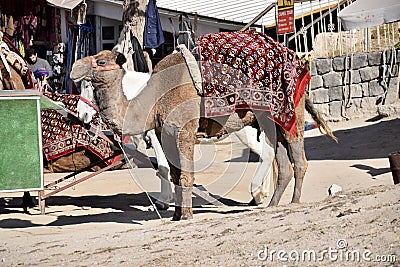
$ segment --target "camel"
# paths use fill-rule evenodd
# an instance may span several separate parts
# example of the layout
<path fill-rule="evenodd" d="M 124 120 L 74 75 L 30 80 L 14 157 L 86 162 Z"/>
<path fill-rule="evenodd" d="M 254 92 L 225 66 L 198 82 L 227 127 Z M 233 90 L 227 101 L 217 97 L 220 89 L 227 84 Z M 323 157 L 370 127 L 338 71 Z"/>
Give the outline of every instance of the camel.
<path fill-rule="evenodd" d="M 122 71 L 118 65 L 111 64 L 104 68 L 96 66 L 100 71 L 97 72 L 95 77 L 89 77 L 89 73 L 81 83 L 81 94 L 87 101 L 79 101 L 77 108 L 78 117 L 85 123 L 89 123 L 92 119 L 97 107 L 91 104 L 94 100 L 94 89 L 91 82 L 97 85 L 99 77 L 108 74 L 102 71 L 123 72 L 122 81 L 114 77 L 122 77 L 118 74 L 112 76 L 114 81 L 112 87 L 115 89 L 122 86 L 122 90 L 126 99 L 130 100 L 136 97 L 150 78 L 150 74 L 130 71 L 124 67 L 123 60 L 117 60 L 123 69 Z M 250 126 L 247 126 L 235 133 L 239 140 L 261 158 L 261 163 L 252 180 L 250 186 L 250 190 L 252 198 L 248 205 L 260 205 L 270 194 L 271 181 L 274 180 L 273 165 L 273 149 L 265 142 L 265 138 L 259 138 L 261 141 L 257 141 L 258 129 Z M 155 132 L 152 130 L 143 135 L 132 137 L 133 142 L 141 153 L 146 153 L 143 144 L 143 140 L 149 140 L 155 152 L 158 164 L 157 176 L 161 178 L 161 193 L 154 205 L 159 209 L 164 210 L 169 208 L 169 203 L 172 197 L 172 191 L 170 183 L 169 169 L 168 162 L 160 145 Z M 218 140 L 223 134 L 221 128 L 218 124 L 205 121 L 202 131 L 198 133 L 199 140 L 203 137 L 218 135 Z M 209 142 L 209 137 L 202 140 Z M 100 82 L 107 80 L 107 78 L 102 78 Z M 92 65 L 97 65 L 92 60 Z"/>
<path fill-rule="evenodd" d="M 156 65 L 151 77 L 146 86 L 131 102 L 126 99 L 120 84 L 123 75 L 123 71 L 98 72 L 98 66 L 114 65 L 121 55 L 110 51 L 102 51 L 96 55 L 80 59 L 74 63 L 70 76 L 73 80 L 91 79 L 95 88 L 94 96 L 104 120 L 112 130 L 118 134 L 137 135 L 145 132 L 154 129 L 159 137 L 170 166 L 172 180 L 175 186 L 175 211 L 172 220 L 193 219 L 192 200 L 192 189 L 194 178 L 193 165 L 194 147 L 201 116 L 201 98 L 196 90 L 184 59 L 181 53 L 174 53 L 167 56 Z M 299 203 L 300 199 L 303 180 L 307 167 L 307 163 L 304 148 L 304 113 L 306 108 L 318 125 L 330 136 L 335 139 L 329 127 L 312 105 L 311 101 L 303 94 L 296 108 L 296 136 L 291 136 L 278 125 L 271 128 L 267 122 L 265 112 L 246 110 L 238 110 L 231 115 L 213 119 L 219 122 L 213 125 L 220 125 L 220 133 L 224 128 L 230 133 L 241 129 L 246 126 L 261 122 L 270 143 L 276 146 L 275 157 L 278 164 L 278 178 L 277 187 L 268 206 L 276 206 L 293 175 L 295 179 L 295 188 L 292 198 L 292 203 Z M 294 166 L 290 163 L 289 152 L 293 161 Z M 93 66 L 91 62 L 96 62 L 97 66 Z"/>

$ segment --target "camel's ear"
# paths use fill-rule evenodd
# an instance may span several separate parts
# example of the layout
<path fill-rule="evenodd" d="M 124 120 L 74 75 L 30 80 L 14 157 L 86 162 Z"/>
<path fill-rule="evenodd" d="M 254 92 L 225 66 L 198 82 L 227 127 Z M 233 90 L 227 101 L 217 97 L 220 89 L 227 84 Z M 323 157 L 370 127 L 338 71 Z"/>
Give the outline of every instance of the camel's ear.
<path fill-rule="evenodd" d="M 123 54 L 118 52 L 117 55 L 115 62 L 116 60 L 116 64 L 120 65 L 122 69 L 122 66 L 127 60 Z"/>

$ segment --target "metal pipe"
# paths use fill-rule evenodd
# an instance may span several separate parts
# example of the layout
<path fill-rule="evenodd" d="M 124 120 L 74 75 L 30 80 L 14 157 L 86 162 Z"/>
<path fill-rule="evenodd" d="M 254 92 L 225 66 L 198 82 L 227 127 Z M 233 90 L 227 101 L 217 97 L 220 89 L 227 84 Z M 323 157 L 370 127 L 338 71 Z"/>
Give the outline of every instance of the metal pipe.
<path fill-rule="evenodd" d="M 246 30 L 252 25 L 256 22 L 267 13 L 276 5 L 276 3 L 272 3 L 260 13 L 252 20 L 241 29 L 240 31 L 244 31 Z"/>

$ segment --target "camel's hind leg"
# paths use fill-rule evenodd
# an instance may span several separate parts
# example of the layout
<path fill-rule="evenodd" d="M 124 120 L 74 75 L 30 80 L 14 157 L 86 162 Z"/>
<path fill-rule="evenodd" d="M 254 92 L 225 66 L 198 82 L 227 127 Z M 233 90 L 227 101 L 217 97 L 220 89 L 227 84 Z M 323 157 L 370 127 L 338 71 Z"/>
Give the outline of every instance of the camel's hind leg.
<path fill-rule="evenodd" d="M 302 139 L 301 140 L 297 140 L 290 143 L 291 153 L 293 159 L 294 165 L 294 169 L 295 185 L 292 199 L 291 203 L 299 203 L 300 201 L 302 186 L 304 178 L 308 165 L 305 154 L 304 147 L 304 143 Z"/>
<path fill-rule="evenodd" d="M 299 203 L 301 195 L 303 181 L 308 165 L 306 158 L 304 147 L 304 127 L 305 121 L 304 117 L 305 103 L 305 97 L 302 97 L 296 109 L 296 116 L 297 132 L 296 136 L 292 138 L 289 142 L 290 149 L 291 155 L 294 165 L 294 169 L 295 185 L 292 199 L 292 203 Z"/>
<path fill-rule="evenodd" d="M 290 160 L 288 156 L 288 144 L 286 140 L 278 128 L 277 133 L 277 141 L 276 156 L 275 156 L 278 166 L 278 181 L 277 186 L 270 202 L 268 206 L 277 206 L 288 184 L 293 176 L 293 169 Z"/>

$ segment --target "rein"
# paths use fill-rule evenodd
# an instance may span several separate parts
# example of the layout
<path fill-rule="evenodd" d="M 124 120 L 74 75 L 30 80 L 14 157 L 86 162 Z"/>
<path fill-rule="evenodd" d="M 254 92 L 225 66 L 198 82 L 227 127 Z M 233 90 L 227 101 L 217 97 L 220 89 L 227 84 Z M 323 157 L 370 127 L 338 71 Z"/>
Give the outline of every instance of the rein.
<path fill-rule="evenodd" d="M 79 96 L 79 99 L 86 104 L 91 107 L 97 112 L 99 112 L 99 108 L 97 106 L 94 102 L 94 100 L 89 100 L 81 96 Z"/>

